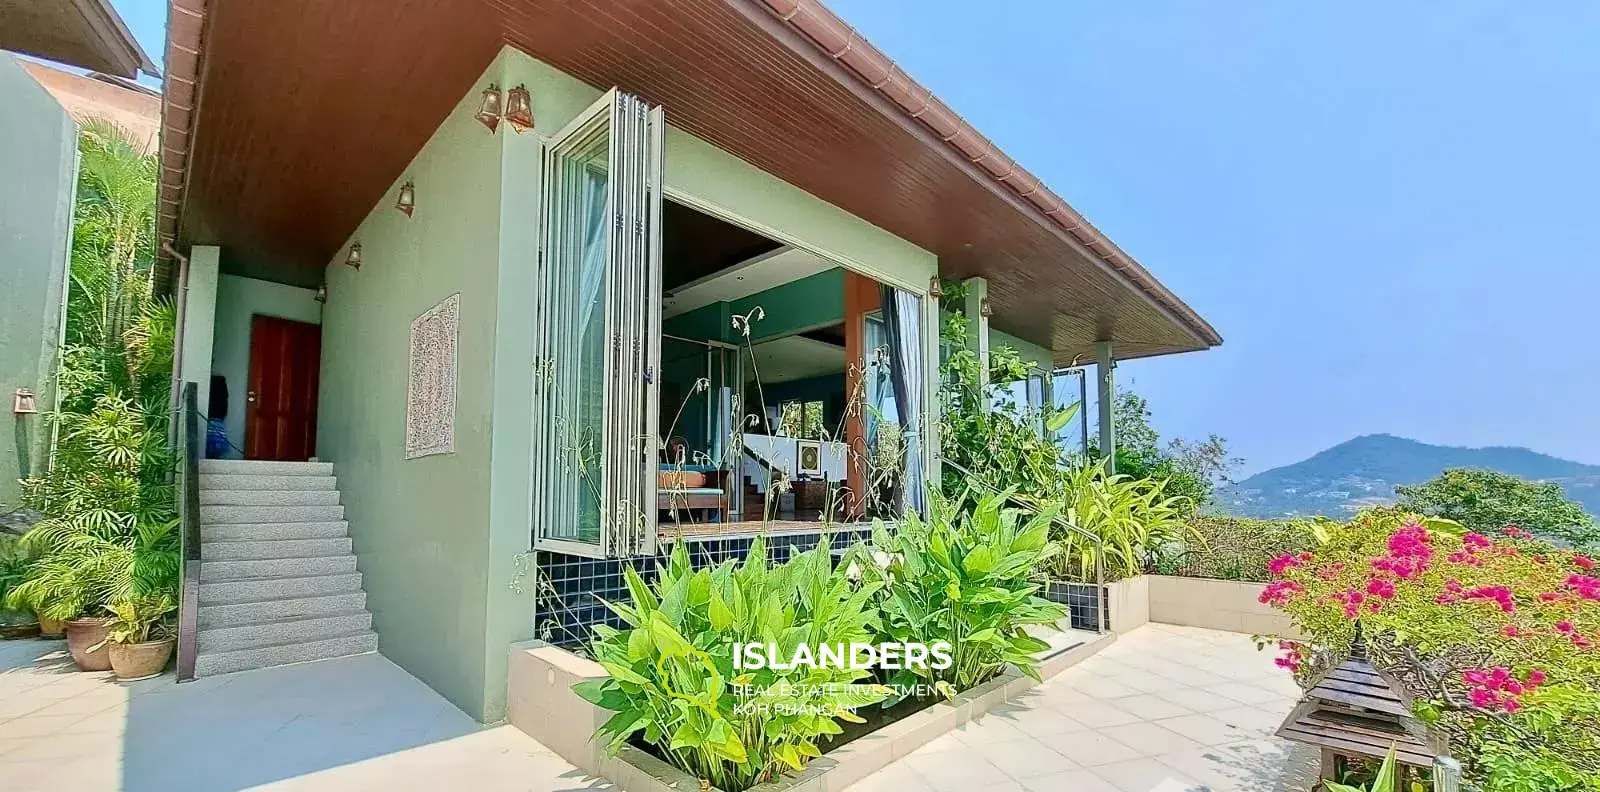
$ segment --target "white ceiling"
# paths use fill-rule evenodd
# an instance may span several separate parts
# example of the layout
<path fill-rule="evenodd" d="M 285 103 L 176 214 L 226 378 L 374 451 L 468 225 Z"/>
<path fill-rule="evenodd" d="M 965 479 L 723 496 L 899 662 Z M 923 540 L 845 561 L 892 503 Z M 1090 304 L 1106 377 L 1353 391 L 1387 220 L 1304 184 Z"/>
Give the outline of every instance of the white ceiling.
<path fill-rule="evenodd" d="M 793 335 L 754 345 L 753 354 L 761 382 L 767 384 L 799 380 L 822 375 L 842 373 L 846 369 L 845 350 L 838 346 L 799 335 Z M 746 371 L 747 376 L 753 377 L 755 372 Z"/>
<path fill-rule="evenodd" d="M 663 316 L 669 317 L 685 313 L 718 302 L 736 300 L 789 282 L 832 269 L 837 266 L 808 252 L 790 247 L 781 247 L 673 290 L 664 298 Z"/>

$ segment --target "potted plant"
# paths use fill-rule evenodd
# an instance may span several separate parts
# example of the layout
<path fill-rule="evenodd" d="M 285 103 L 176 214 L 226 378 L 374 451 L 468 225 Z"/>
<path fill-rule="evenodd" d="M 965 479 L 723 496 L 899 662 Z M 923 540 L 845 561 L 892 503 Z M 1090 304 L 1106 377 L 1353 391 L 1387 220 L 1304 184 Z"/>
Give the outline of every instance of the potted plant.
<path fill-rule="evenodd" d="M 91 647 L 91 652 L 106 647 L 110 666 L 119 680 L 130 681 L 145 679 L 159 675 L 171 658 L 175 647 L 175 639 L 166 623 L 166 617 L 177 608 L 169 595 L 161 595 L 131 598 L 112 604 L 111 609 L 113 615 L 108 621 L 107 636 L 100 646 Z"/>

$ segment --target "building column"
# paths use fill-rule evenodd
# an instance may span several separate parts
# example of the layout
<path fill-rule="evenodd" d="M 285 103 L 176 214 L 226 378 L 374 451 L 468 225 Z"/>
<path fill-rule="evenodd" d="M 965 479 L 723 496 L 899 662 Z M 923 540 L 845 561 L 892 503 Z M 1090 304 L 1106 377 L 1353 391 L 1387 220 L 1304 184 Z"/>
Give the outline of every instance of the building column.
<path fill-rule="evenodd" d="M 192 382 L 198 384 L 196 406 L 203 422 L 208 414 L 217 291 L 220 257 L 220 248 L 215 246 L 193 246 L 190 251 L 186 283 L 179 286 L 183 291 L 180 297 L 184 302 L 179 371 L 179 383 Z"/>
<path fill-rule="evenodd" d="M 984 308 L 988 304 L 987 279 L 975 276 L 964 281 L 965 291 L 965 300 L 963 308 L 967 323 L 967 342 L 969 347 L 976 352 L 979 362 L 979 393 L 986 394 L 990 379 L 989 361 L 989 319 Z M 989 400 L 983 397 L 980 401 L 980 409 L 986 413 L 990 408 Z"/>
<path fill-rule="evenodd" d="M 1107 473 L 1115 473 L 1115 447 L 1114 412 L 1115 393 L 1113 375 L 1115 365 L 1111 341 L 1103 341 L 1095 343 L 1096 364 L 1098 383 L 1097 397 L 1099 421 L 1099 447 L 1103 456 L 1107 461 Z"/>

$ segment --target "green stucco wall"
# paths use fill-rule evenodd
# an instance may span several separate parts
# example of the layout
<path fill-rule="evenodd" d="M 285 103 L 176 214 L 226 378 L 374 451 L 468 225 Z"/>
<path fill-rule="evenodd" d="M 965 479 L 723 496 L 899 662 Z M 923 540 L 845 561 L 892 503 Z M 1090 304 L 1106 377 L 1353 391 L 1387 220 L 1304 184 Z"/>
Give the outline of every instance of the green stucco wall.
<path fill-rule="evenodd" d="M 318 448 L 320 457 L 334 462 L 382 652 L 474 716 L 490 722 L 504 717 L 507 644 L 534 636 L 533 579 L 523 576 L 532 534 L 531 434 L 533 318 L 527 307 L 534 290 L 541 177 L 540 139 L 561 129 L 603 93 L 509 47 L 489 66 L 351 237 L 363 245 L 363 268 L 346 268 L 343 249 L 328 264 Z M 928 253 L 675 129 L 667 135 L 666 176 L 672 197 L 699 208 L 727 213 L 781 241 L 812 249 L 874 277 L 921 294 L 937 266 Z M 461 294 L 455 454 L 404 459 L 405 399 L 410 321 L 455 292 Z M 504 125 L 493 136 L 471 116 L 487 83 L 529 87 L 538 129 L 519 136 Z M 417 210 L 410 219 L 393 208 L 395 191 L 408 177 L 416 184 Z"/>
<path fill-rule="evenodd" d="M 732 317 L 749 315 L 759 306 L 763 318 L 752 323 L 751 342 L 758 342 L 836 324 L 844 320 L 844 298 L 845 270 L 836 268 L 780 285 L 734 301 L 722 301 L 667 319 L 663 323 L 663 332 L 686 338 L 744 343 L 743 334 L 732 327 Z"/>
<path fill-rule="evenodd" d="M 54 406 L 53 374 L 61 340 L 77 163 L 76 126 L 67 112 L 6 53 L 0 51 L 0 175 L 0 309 L 0 441 L 0 513 L 18 506 L 18 477 L 41 473 L 47 461 L 49 432 L 41 416 Z M 40 414 L 14 415 L 12 398 L 19 388 L 34 392 Z"/>
<path fill-rule="evenodd" d="M 346 267 L 342 250 L 327 267 L 328 298 L 324 311 L 317 454 L 334 463 L 381 652 L 475 717 L 500 717 L 488 708 L 489 684 L 485 662 L 490 566 L 491 457 L 496 324 L 499 311 L 500 189 L 505 135 L 492 135 L 472 117 L 479 95 L 472 87 L 351 237 L 363 246 L 363 267 Z M 419 315 L 458 292 L 460 296 L 455 453 L 405 459 L 406 401 L 410 324 Z M 417 209 L 411 218 L 393 208 L 395 188 L 408 177 L 417 185 Z"/>

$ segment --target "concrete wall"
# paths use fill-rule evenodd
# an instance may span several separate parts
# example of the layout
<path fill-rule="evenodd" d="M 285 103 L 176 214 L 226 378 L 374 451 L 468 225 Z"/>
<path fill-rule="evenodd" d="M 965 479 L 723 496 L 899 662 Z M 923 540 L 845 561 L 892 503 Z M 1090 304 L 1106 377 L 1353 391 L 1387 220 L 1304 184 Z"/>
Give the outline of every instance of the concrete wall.
<path fill-rule="evenodd" d="M 212 363 L 220 260 L 220 248 L 213 246 L 195 246 L 190 250 L 187 280 L 187 292 L 183 322 L 181 358 L 178 365 L 182 381 L 197 383 L 197 409 L 201 416 L 209 415 L 209 381 Z"/>
<path fill-rule="evenodd" d="M 1302 637 L 1285 613 L 1258 602 L 1265 584 L 1196 578 L 1151 575 L 1144 577 L 1148 587 L 1148 612 L 1150 621 L 1228 631 L 1298 638 Z M 1115 620 L 1115 606 L 1112 611 Z"/>
<path fill-rule="evenodd" d="M 241 458 L 244 441 L 245 398 L 248 387 L 252 317 L 261 315 L 317 324 L 321 322 L 322 305 L 315 300 L 315 291 L 256 279 L 223 274 L 218 279 L 216 286 L 214 329 L 211 354 L 211 374 L 223 376 L 227 382 L 229 394 L 228 412 L 224 423 L 231 446 L 226 458 Z M 209 382 L 200 382 L 201 390 L 209 391 Z"/>
<path fill-rule="evenodd" d="M 62 335 L 77 164 L 76 127 L 68 113 L 6 53 L 0 52 L 0 155 L 0 289 L 0 513 L 18 506 L 18 477 L 41 473 L 46 463 L 49 433 L 41 418 L 54 404 L 53 376 Z M 20 388 L 34 392 L 41 415 L 14 415 L 13 394 Z"/>

